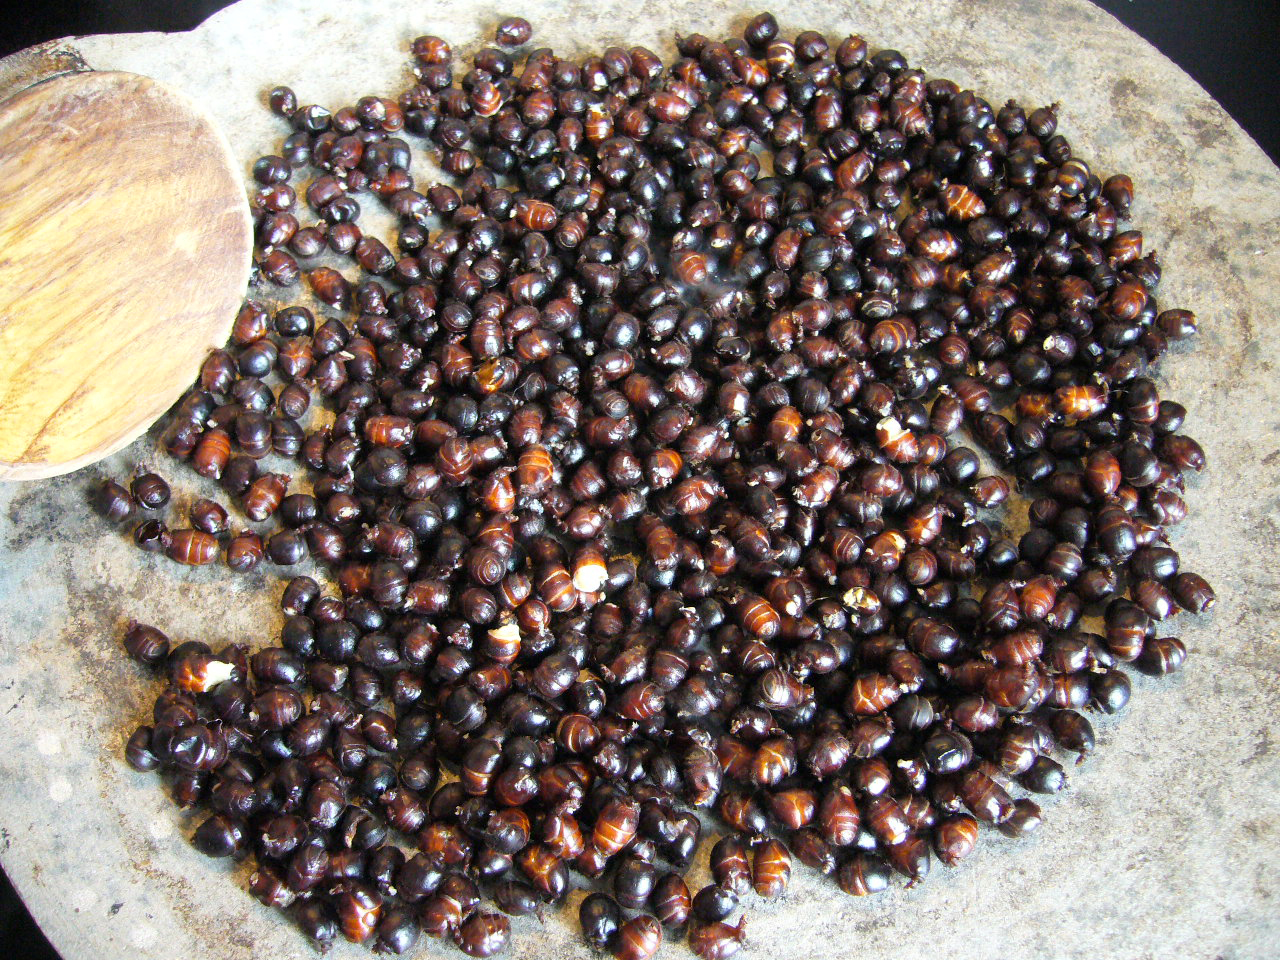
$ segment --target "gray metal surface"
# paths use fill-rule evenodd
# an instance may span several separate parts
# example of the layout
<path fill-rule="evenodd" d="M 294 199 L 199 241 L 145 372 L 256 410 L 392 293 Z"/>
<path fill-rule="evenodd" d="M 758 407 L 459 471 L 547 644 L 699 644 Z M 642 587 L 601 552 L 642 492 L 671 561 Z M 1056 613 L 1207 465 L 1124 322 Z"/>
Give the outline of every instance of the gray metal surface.
<path fill-rule="evenodd" d="M 992 834 L 957 871 L 938 867 L 923 886 L 860 902 L 803 869 L 784 900 L 751 908 L 747 956 L 890 958 L 1264 958 L 1280 954 L 1280 736 L 1271 729 L 1280 708 L 1280 562 L 1280 340 L 1272 318 L 1280 295 L 1280 172 L 1201 89 L 1149 46 L 1083 0 L 799 2 L 775 8 L 786 31 L 814 27 L 901 49 L 913 64 L 976 88 L 992 102 L 1062 103 L 1060 127 L 1099 172 L 1130 172 L 1139 188 L 1134 220 L 1163 257 L 1162 303 L 1195 309 L 1203 330 L 1194 351 L 1176 348 L 1162 369 L 1164 393 L 1188 405 L 1188 431 L 1204 442 L 1211 464 L 1187 495 L 1193 513 L 1175 536 L 1186 566 L 1209 577 L 1220 597 L 1213 617 L 1178 621 L 1191 655 L 1185 674 L 1164 682 L 1137 679 L 1134 704 L 1119 721 L 1099 721 L 1099 750 L 1072 774 L 1071 790 L 1045 804 L 1047 821 L 1037 838 L 1014 842 Z M 141 554 L 87 511 L 84 497 L 95 478 L 151 461 L 194 493 L 194 475 L 168 466 L 152 435 L 102 465 L 53 482 L 0 488 L 0 860 L 65 960 L 242 960 L 315 956 L 296 932 L 243 891 L 244 870 L 204 859 L 184 841 L 191 827 L 151 777 L 134 773 L 120 760 L 125 737 L 148 716 L 155 690 L 119 650 L 126 618 L 156 623 L 175 637 L 264 644 L 275 635 L 280 582 L 267 573 L 239 579 L 220 569 L 188 570 Z M 262 107 L 266 88 L 288 81 L 303 101 L 339 106 L 362 94 L 403 89 L 406 42 L 419 33 L 438 32 L 465 48 L 486 36 L 510 3 L 269 2 L 244 0 L 190 34 L 86 38 L 72 42 L 92 67 L 142 72 L 183 89 L 213 111 L 244 164 L 278 145 L 283 126 Z M 535 42 L 574 52 L 608 42 L 642 42 L 667 51 L 676 31 L 720 34 L 754 12 L 726 2 L 621 0 L 589 10 L 552 0 L 526 0 L 519 10 L 535 24 Z M 515 921 L 513 956 L 586 958 L 571 915 Z M 442 956 L 454 949 L 429 942 L 417 954 Z M 368 956 L 344 943 L 331 956 Z"/>

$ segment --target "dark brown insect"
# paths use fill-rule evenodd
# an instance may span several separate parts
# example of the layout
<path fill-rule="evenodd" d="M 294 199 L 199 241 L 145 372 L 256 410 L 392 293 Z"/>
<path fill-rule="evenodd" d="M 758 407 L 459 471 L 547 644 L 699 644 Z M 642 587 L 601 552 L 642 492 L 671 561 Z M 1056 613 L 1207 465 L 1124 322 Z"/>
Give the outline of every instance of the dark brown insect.
<path fill-rule="evenodd" d="M 141 663 L 157 667 L 167 658 L 170 648 L 170 643 L 167 637 L 155 627 L 130 621 L 123 640 L 126 652 Z"/>
<path fill-rule="evenodd" d="M 505 949 L 510 935 L 510 923 L 504 915 L 493 912 L 477 911 L 469 916 L 459 927 L 455 935 L 455 941 L 461 950 L 469 956 L 479 958 L 490 958 Z"/>
<path fill-rule="evenodd" d="M 959 786 L 959 794 L 965 805 L 977 818 L 985 822 L 998 824 L 1010 816 L 1013 809 L 1013 801 L 1003 787 L 986 774 L 976 769 L 971 769 L 962 774 Z"/>
<path fill-rule="evenodd" d="M 727 836 L 716 842 L 712 849 L 710 856 L 711 873 L 717 884 L 739 896 L 745 895 L 752 886 L 752 872 L 748 849 L 745 843 L 737 837 Z"/>
<path fill-rule="evenodd" d="M 1203 613 L 1210 609 L 1216 601 L 1214 591 L 1204 579 L 1195 573 L 1181 572 L 1173 579 L 1172 589 L 1179 604 L 1185 609 L 1193 613 Z"/>
<path fill-rule="evenodd" d="M 143 550 L 147 552 L 163 552 L 167 550 L 171 542 L 171 534 L 166 524 L 157 518 L 150 518 L 139 523 L 134 529 L 133 535 L 135 543 Z"/>
<path fill-rule="evenodd" d="M 844 892 L 852 896 L 867 896 L 882 892 L 888 888 L 890 879 L 890 870 L 888 865 L 877 856 L 858 852 L 842 863 L 837 872 L 837 880 L 840 887 Z"/>
<path fill-rule="evenodd" d="M 135 502 L 144 509 L 154 510 L 159 509 L 169 502 L 171 490 L 168 483 L 156 473 L 150 472 L 137 475 L 130 484 L 130 491 Z"/>
<path fill-rule="evenodd" d="M 214 501 L 202 498 L 193 502 L 189 509 L 189 515 L 192 526 L 197 530 L 216 536 L 227 532 L 229 517 L 224 507 Z"/>

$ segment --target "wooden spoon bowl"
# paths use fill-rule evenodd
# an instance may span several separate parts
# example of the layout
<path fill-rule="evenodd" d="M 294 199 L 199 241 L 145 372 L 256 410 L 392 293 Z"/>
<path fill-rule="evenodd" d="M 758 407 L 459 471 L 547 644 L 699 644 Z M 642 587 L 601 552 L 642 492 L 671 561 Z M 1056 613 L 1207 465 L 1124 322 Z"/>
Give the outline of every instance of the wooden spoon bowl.
<path fill-rule="evenodd" d="M 252 225 L 241 179 L 228 144 L 204 111 L 183 95 L 148 78 L 129 73 L 92 71 L 61 76 L 29 88 L 0 105 L 0 180 L 6 192 L 0 207 L 0 480 L 36 479 L 65 473 L 118 451 L 142 434 L 190 385 L 207 350 L 225 342 L 247 283 L 251 263 Z"/>

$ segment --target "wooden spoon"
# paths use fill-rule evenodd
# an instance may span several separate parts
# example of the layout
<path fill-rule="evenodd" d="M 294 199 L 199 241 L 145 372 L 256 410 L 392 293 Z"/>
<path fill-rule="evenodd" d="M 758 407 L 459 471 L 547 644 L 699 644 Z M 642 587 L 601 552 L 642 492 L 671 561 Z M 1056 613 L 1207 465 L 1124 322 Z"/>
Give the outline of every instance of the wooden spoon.
<path fill-rule="evenodd" d="M 180 93 L 135 73 L 90 71 L 57 77 L 27 89 L 0 106 L 0 321 L 0 480 L 36 479 L 68 472 L 119 450 L 141 435 L 184 391 L 210 348 L 224 344 L 247 284 L 251 264 L 252 226 L 242 181 L 228 144 L 203 110 Z"/>

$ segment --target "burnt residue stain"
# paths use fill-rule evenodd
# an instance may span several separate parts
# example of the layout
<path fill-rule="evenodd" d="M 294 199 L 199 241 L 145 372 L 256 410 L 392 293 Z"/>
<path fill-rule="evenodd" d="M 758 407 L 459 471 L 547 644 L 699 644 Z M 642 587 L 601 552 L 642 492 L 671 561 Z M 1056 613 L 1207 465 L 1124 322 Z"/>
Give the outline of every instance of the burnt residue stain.
<path fill-rule="evenodd" d="M 1259 732 L 1258 739 L 1253 748 L 1252 753 L 1243 760 L 1244 764 L 1252 764 L 1266 759 L 1272 753 L 1272 743 L 1269 731 L 1264 728 Z"/>
<path fill-rule="evenodd" d="M 142 722 L 145 718 L 146 699 L 154 679 L 124 653 L 121 643 L 129 618 L 119 608 L 119 597 L 106 590 L 84 589 L 77 591 L 68 590 L 72 602 L 66 624 L 56 640 L 61 657 L 75 660 L 82 675 L 101 677 L 103 682 L 67 692 L 67 696 L 80 700 L 88 709 L 80 715 L 92 718 L 94 724 L 117 725 Z"/>
<path fill-rule="evenodd" d="M 85 473 L 78 472 L 62 477 L 20 484 L 10 500 L 6 516 L 9 528 L 3 543 L 11 551 L 21 551 L 37 543 L 73 544 L 79 541 L 81 534 L 76 532 L 76 525 L 66 523 L 62 506 L 69 501 L 82 503 L 85 511 L 96 519 L 89 502 L 94 483 Z"/>
<path fill-rule="evenodd" d="M 1219 108 L 1210 104 L 1199 104 L 1186 112 L 1185 119 L 1191 134 L 1197 145 L 1204 149 L 1210 149 L 1218 146 L 1231 139 L 1230 120 Z"/>
<path fill-rule="evenodd" d="M 1167 179 L 1171 182 L 1185 181 L 1190 160 L 1184 137 L 1167 122 L 1151 110 L 1149 104 L 1161 101 L 1131 77 L 1121 77 L 1112 82 L 1109 99 L 1112 109 L 1128 134 L 1159 149 L 1166 160 L 1168 171 Z"/>
<path fill-rule="evenodd" d="M 1112 85 L 1111 100 L 1112 105 L 1118 110 L 1127 109 L 1129 102 L 1140 92 L 1137 82 L 1131 78 L 1123 77 L 1116 80 Z"/>

